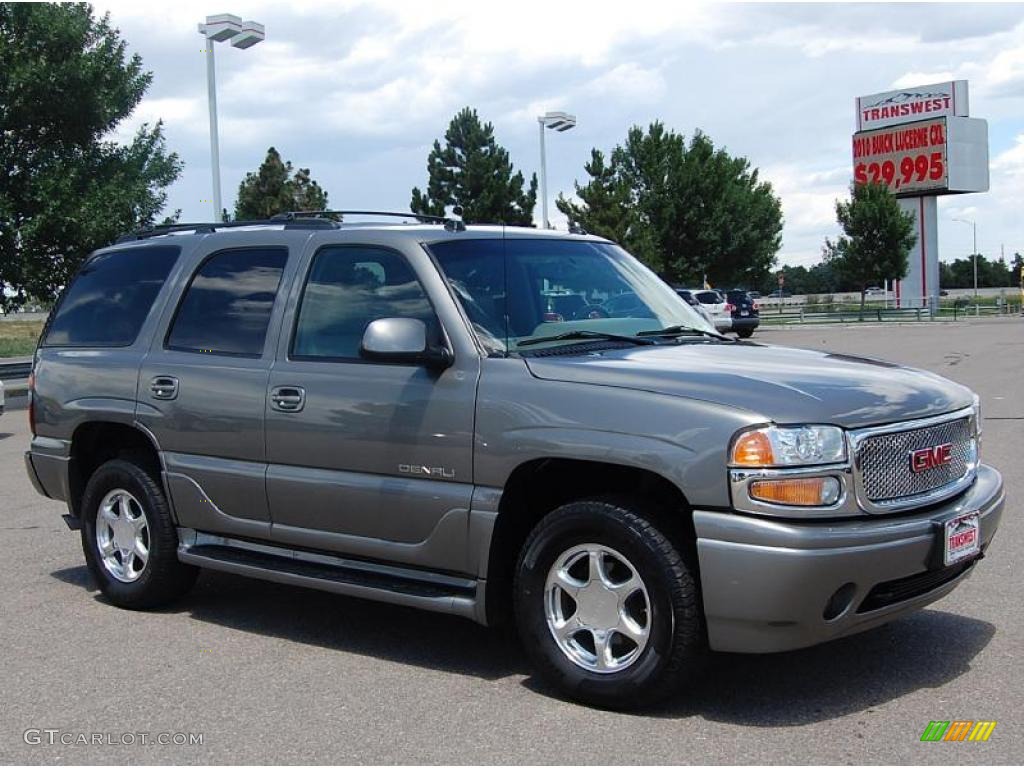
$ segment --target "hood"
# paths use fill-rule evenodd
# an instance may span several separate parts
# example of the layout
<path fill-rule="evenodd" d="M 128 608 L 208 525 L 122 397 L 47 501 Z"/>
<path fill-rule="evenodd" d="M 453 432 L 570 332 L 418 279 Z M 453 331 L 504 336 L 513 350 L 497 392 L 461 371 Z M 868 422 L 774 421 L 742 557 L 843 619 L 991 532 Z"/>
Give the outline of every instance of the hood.
<path fill-rule="evenodd" d="M 731 344 L 687 342 L 677 345 L 608 350 L 584 355 L 529 357 L 525 359 L 531 373 L 542 379 L 635 389 L 702 400 L 749 411 L 777 423 L 826 423 L 852 428 L 937 415 L 971 405 L 974 397 L 969 389 L 934 374 L 877 360 L 833 353 L 748 343 Z"/>

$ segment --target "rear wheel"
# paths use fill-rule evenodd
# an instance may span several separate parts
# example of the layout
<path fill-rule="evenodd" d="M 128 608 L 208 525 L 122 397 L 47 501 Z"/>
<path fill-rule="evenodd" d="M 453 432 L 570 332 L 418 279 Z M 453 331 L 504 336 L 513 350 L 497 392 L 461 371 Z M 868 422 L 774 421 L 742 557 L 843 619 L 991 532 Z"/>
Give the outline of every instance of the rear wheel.
<path fill-rule="evenodd" d="M 753 329 L 745 329 L 737 331 L 738 337 L 744 339 L 749 338 L 753 335 L 754 331 Z"/>
<path fill-rule="evenodd" d="M 131 460 L 115 459 L 105 463 L 92 475 L 85 489 L 82 506 L 82 544 L 87 564 L 101 591 L 111 602 L 120 607 L 134 609 L 154 608 L 167 603 L 186 593 L 194 583 L 198 569 L 181 563 L 177 557 L 177 535 L 162 488 L 146 470 Z"/>
<path fill-rule="evenodd" d="M 608 708 L 629 708 L 653 702 L 675 691 L 700 665 L 704 643 L 698 592 L 693 570 L 678 549 L 636 504 L 611 500 L 589 500 L 566 504 L 545 517 L 529 536 L 518 563 L 515 587 L 516 619 L 522 639 L 540 674 L 570 698 Z"/>

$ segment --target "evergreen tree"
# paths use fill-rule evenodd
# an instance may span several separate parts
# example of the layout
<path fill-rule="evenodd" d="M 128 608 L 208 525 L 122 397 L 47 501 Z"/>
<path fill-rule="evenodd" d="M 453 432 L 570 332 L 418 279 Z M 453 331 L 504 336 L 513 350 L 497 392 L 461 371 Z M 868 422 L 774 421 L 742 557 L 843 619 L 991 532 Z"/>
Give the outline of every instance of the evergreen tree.
<path fill-rule="evenodd" d="M 420 214 L 444 216 L 446 206 L 461 206 L 463 219 L 468 223 L 503 223 L 511 225 L 532 226 L 537 194 L 537 176 L 532 174 L 528 188 L 524 190 L 523 172 L 514 170 L 507 151 L 495 141 L 492 123 L 481 123 L 475 110 L 466 107 L 453 118 L 444 136 L 445 145 L 436 140 L 427 160 L 428 182 L 425 194 L 417 187 L 412 190 L 411 211 Z"/>
<path fill-rule="evenodd" d="M 608 165 L 596 149 L 587 167 L 588 184 L 575 186 L 581 205 L 560 197 L 556 204 L 565 215 L 589 231 L 616 240 L 668 280 L 696 284 L 706 275 L 712 284 L 756 286 L 766 282 L 781 243 L 781 205 L 770 184 L 761 180 L 746 158 L 730 156 L 724 149 L 716 149 L 711 139 L 698 130 L 688 144 L 684 138 L 655 121 L 646 132 L 637 125 L 629 130 L 625 143 L 614 148 Z"/>
<path fill-rule="evenodd" d="M 861 294 L 861 313 L 865 303 L 865 292 L 868 286 L 888 280 L 902 279 L 908 272 L 908 253 L 916 241 L 913 215 L 902 210 L 888 187 L 882 184 L 854 184 L 851 189 L 850 202 L 836 201 L 836 217 L 844 232 L 834 243 L 826 239 L 825 250 L 826 262 L 844 279 L 855 285 Z"/>
<path fill-rule="evenodd" d="M 303 167 L 293 172 L 291 161 L 284 161 L 275 147 L 270 147 L 264 160 L 257 171 L 248 173 L 240 184 L 235 210 L 235 220 L 256 220 L 269 218 L 277 214 L 289 211 L 318 211 L 328 209 L 328 194 L 310 175 L 310 170 Z"/>
<path fill-rule="evenodd" d="M 119 234 L 153 225 L 166 202 L 166 189 L 179 175 L 183 167 L 176 154 L 167 152 L 161 124 L 141 126 L 127 145 L 109 140 L 112 131 L 132 114 L 153 79 L 138 55 L 128 56 L 125 42 L 106 16 L 96 20 L 88 4 L 0 3 L 0 307 L 8 310 L 22 305 L 31 297 L 46 302 L 52 300 L 91 251 L 111 243 Z"/>

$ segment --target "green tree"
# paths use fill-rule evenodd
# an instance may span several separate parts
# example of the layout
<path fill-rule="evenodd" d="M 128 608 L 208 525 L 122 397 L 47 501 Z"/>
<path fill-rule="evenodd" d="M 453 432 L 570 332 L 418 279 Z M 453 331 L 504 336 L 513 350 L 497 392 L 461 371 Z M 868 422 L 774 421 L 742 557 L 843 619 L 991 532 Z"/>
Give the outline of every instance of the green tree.
<path fill-rule="evenodd" d="M 492 124 L 481 122 L 475 110 L 466 107 L 454 117 L 445 133 L 444 146 L 436 139 L 427 160 L 428 182 L 425 194 L 417 187 L 412 190 L 411 210 L 415 213 L 444 216 L 446 206 L 461 206 L 466 223 L 503 223 L 511 225 L 532 226 L 537 194 L 537 181 L 535 173 L 525 191 L 523 172 L 514 170 L 507 151 L 496 142 Z"/>
<path fill-rule="evenodd" d="M 851 200 L 835 202 L 837 219 L 844 232 L 835 243 L 827 240 L 824 249 L 825 263 L 832 267 L 841 279 L 855 286 L 861 292 L 861 314 L 864 308 L 866 287 L 887 280 L 902 279 L 908 272 L 908 253 L 916 241 L 913 215 L 902 210 L 895 198 L 886 186 L 881 184 L 856 184 L 851 187 Z"/>
<path fill-rule="evenodd" d="M 576 197 L 582 201 L 582 205 L 574 203 L 559 194 L 556 206 L 568 217 L 571 223 L 581 225 L 586 231 L 603 236 L 621 244 L 629 244 L 631 250 L 640 257 L 644 248 L 638 241 L 647 231 L 638 215 L 632 191 L 615 167 L 607 162 L 603 153 L 596 148 L 591 151 L 591 159 L 584 167 L 590 179 L 585 186 L 576 185 Z"/>
<path fill-rule="evenodd" d="M 556 204 L 567 217 L 589 231 L 614 239 L 671 282 L 697 283 L 706 275 L 713 285 L 761 285 L 767 282 L 781 241 L 782 220 L 781 205 L 770 184 L 759 180 L 759 173 L 744 157 L 733 157 L 698 130 L 687 144 L 684 138 L 655 121 L 646 132 L 637 125 L 630 129 L 624 143 L 613 148 L 608 165 L 597 149 L 585 169 L 590 180 L 575 188 L 579 203 L 560 197 Z"/>
<path fill-rule="evenodd" d="M 131 114 L 152 82 L 138 55 L 128 56 L 125 43 L 106 17 L 95 19 L 88 4 L 0 3 L 0 288 L 0 306 L 8 310 L 22 305 L 31 297 L 46 302 L 54 298 L 90 251 L 110 243 L 120 233 L 151 226 L 167 202 L 165 189 L 178 177 L 183 167 L 176 154 L 167 152 L 161 124 L 140 126 L 128 144 L 112 141 L 112 132 Z"/>
<path fill-rule="evenodd" d="M 277 214 L 292 211 L 319 211 L 328 209 L 328 194 L 310 175 L 310 170 L 302 167 L 294 171 L 290 161 L 284 161 L 275 147 L 270 147 L 264 160 L 257 171 L 248 173 L 240 184 L 235 210 L 235 220 L 257 220 L 269 218 Z"/>

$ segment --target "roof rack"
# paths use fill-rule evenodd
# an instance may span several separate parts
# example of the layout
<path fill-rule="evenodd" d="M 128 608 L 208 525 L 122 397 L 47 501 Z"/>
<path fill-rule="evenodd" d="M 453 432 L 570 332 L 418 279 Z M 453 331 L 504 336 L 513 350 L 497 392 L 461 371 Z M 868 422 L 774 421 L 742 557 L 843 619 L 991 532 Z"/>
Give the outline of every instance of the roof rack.
<path fill-rule="evenodd" d="M 361 215 L 370 216 L 393 217 L 416 220 L 420 223 L 435 223 L 444 225 L 449 231 L 465 231 L 465 226 L 460 217 L 462 209 L 457 206 L 453 211 L 454 217 L 406 212 L 367 210 L 314 210 L 285 212 L 272 217 L 272 219 L 290 221 L 302 217 L 321 217 L 340 222 L 348 215 Z"/>
<path fill-rule="evenodd" d="M 147 229 L 121 235 L 115 242 L 119 244 L 179 232 L 193 231 L 198 234 L 208 234 L 223 229 L 257 226 L 282 226 L 286 229 L 339 229 L 345 215 L 365 215 L 413 219 L 421 223 L 434 223 L 443 225 L 448 231 L 465 231 L 465 226 L 460 219 L 434 215 L 403 212 L 356 210 L 312 210 L 310 211 L 291 211 L 277 214 L 267 219 L 218 222 L 178 223 L 157 225 Z"/>
<path fill-rule="evenodd" d="M 121 235 L 115 242 L 119 244 L 179 232 L 193 231 L 198 234 L 208 234 L 220 229 L 225 229 L 255 226 L 279 226 L 283 224 L 285 229 L 335 229 L 339 227 L 338 223 L 329 219 L 316 217 L 304 218 L 296 218 L 284 220 L 267 219 L 263 220 L 246 220 L 223 222 L 176 223 L 157 225 L 147 229 Z"/>

